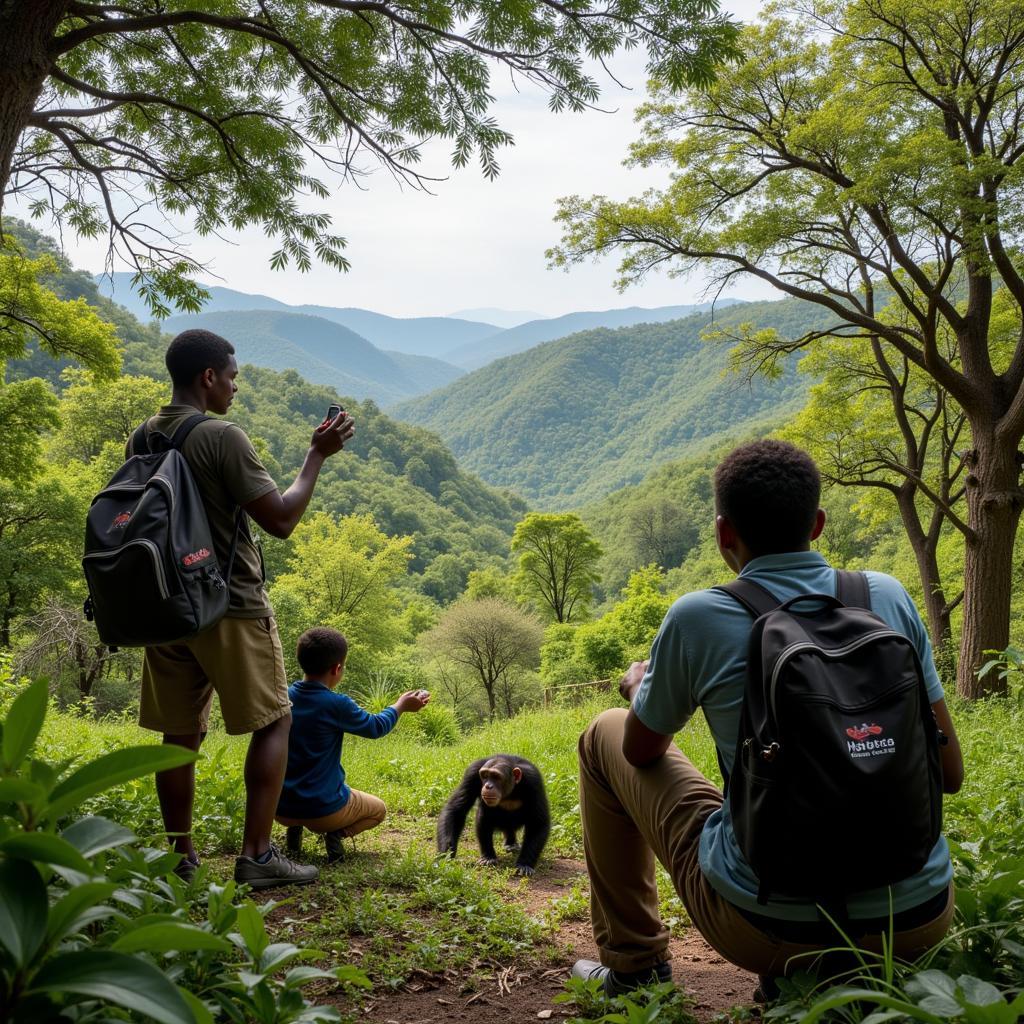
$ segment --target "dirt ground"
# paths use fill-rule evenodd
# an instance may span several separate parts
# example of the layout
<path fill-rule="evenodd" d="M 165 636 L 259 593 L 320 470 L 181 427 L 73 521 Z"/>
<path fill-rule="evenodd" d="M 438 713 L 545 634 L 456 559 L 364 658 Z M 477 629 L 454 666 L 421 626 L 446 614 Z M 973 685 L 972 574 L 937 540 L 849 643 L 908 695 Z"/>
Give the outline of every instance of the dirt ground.
<path fill-rule="evenodd" d="M 373 997 L 362 1006 L 362 1019 L 375 1024 L 431 1024 L 448 1021 L 468 1021 L 477 1024 L 505 1024 L 546 1019 L 556 1021 L 574 1015 L 572 1010 L 551 1001 L 561 991 L 575 959 L 597 957 L 589 922 L 571 921 L 564 923 L 550 941 L 559 954 L 556 961 L 550 955 L 538 963 L 481 964 L 473 988 L 467 987 L 468 977 L 451 972 L 436 974 L 424 972 L 411 978 L 398 992 Z M 758 979 L 721 959 L 693 929 L 670 943 L 674 982 L 695 998 L 694 1015 L 702 1022 L 710 1021 L 716 1014 L 737 1005 L 750 1004 Z M 522 899 L 527 910 L 540 912 L 549 901 L 565 894 L 566 885 L 586 874 L 583 862 L 558 858 L 543 864 Z"/>

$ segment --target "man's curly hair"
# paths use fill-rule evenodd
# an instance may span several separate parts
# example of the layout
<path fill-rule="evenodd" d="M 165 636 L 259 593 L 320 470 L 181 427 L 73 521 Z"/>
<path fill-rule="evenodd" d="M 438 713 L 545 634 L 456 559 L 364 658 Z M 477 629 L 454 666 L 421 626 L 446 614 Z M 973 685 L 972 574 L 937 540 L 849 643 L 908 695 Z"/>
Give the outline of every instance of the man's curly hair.
<path fill-rule="evenodd" d="M 818 469 L 810 455 L 790 443 L 776 440 L 760 440 L 737 447 L 718 465 L 713 478 L 717 513 L 727 518 L 754 556 L 805 549 L 813 530 L 820 499 L 821 481 Z"/>

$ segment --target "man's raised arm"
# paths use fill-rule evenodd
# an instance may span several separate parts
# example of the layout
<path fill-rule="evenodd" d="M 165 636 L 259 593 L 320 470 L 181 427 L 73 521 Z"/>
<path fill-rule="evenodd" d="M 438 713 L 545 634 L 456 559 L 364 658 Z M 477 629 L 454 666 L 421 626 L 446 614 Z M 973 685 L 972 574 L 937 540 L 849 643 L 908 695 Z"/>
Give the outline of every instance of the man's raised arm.
<path fill-rule="evenodd" d="M 342 449 L 344 443 L 354 435 L 354 420 L 343 410 L 334 420 L 324 423 L 315 430 L 303 465 L 293 483 L 283 494 L 275 490 L 256 499 L 245 506 L 246 511 L 262 530 L 273 536 L 282 539 L 289 537 L 300 520 L 310 501 L 321 469 L 325 460 Z"/>

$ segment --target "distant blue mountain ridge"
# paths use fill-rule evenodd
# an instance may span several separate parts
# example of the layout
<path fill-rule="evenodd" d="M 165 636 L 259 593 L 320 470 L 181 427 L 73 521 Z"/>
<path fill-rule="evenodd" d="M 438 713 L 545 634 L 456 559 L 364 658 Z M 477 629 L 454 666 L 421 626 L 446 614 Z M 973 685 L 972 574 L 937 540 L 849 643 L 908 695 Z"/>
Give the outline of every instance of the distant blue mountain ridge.
<path fill-rule="evenodd" d="M 647 308 L 640 307 L 574 312 L 558 317 L 536 319 L 505 329 L 486 322 L 455 317 L 425 317 L 399 318 L 355 307 L 336 307 L 320 305 L 292 305 L 272 297 L 218 286 L 206 286 L 211 294 L 201 316 L 215 313 L 268 311 L 311 316 L 343 326 L 379 349 L 435 358 L 469 371 L 497 359 L 582 330 L 604 327 L 615 328 L 646 323 L 660 323 L 708 311 L 713 304 L 705 303 Z M 145 321 L 152 318 L 146 305 L 131 285 L 131 273 L 118 271 L 112 275 L 95 275 L 99 290 Z M 510 311 L 482 309 L 467 312 L 504 314 L 513 319 L 521 315 Z M 193 318 L 178 315 L 166 323 L 180 325 Z M 739 300 L 723 299 L 716 304 L 719 308 L 734 304 Z"/>
<path fill-rule="evenodd" d="M 463 375 L 464 370 L 428 356 L 381 350 L 355 331 L 324 318 L 275 309 L 221 311 L 169 318 L 163 325 L 168 332 L 175 333 L 190 328 L 205 328 L 228 339 L 234 345 L 239 363 L 248 363 L 275 370 L 294 369 L 309 382 L 333 386 L 339 396 L 373 400 L 382 407 L 443 387 Z"/>

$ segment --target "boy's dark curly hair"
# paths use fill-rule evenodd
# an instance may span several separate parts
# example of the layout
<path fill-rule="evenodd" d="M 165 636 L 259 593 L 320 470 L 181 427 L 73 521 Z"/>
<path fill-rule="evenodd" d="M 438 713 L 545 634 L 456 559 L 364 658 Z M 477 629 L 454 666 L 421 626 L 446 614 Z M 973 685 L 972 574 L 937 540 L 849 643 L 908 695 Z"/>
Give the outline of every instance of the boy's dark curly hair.
<path fill-rule="evenodd" d="M 297 643 L 296 658 L 306 676 L 315 677 L 325 674 L 336 665 L 345 662 L 347 655 L 347 641 L 344 635 L 336 630 L 326 627 L 314 627 L 303 633 Z"/>
<path fill-rule="evenodd" d="M 755 556 L 799 550 L 806 547 L 814 527 L 821 491 L 821 480 L 817 466 L 806 452 L 787 442 L 775 440 L 760 440 L 740 446 L 727 455 L 715 470 L 714 483 L 717 514 L 726 517 Z"/>

